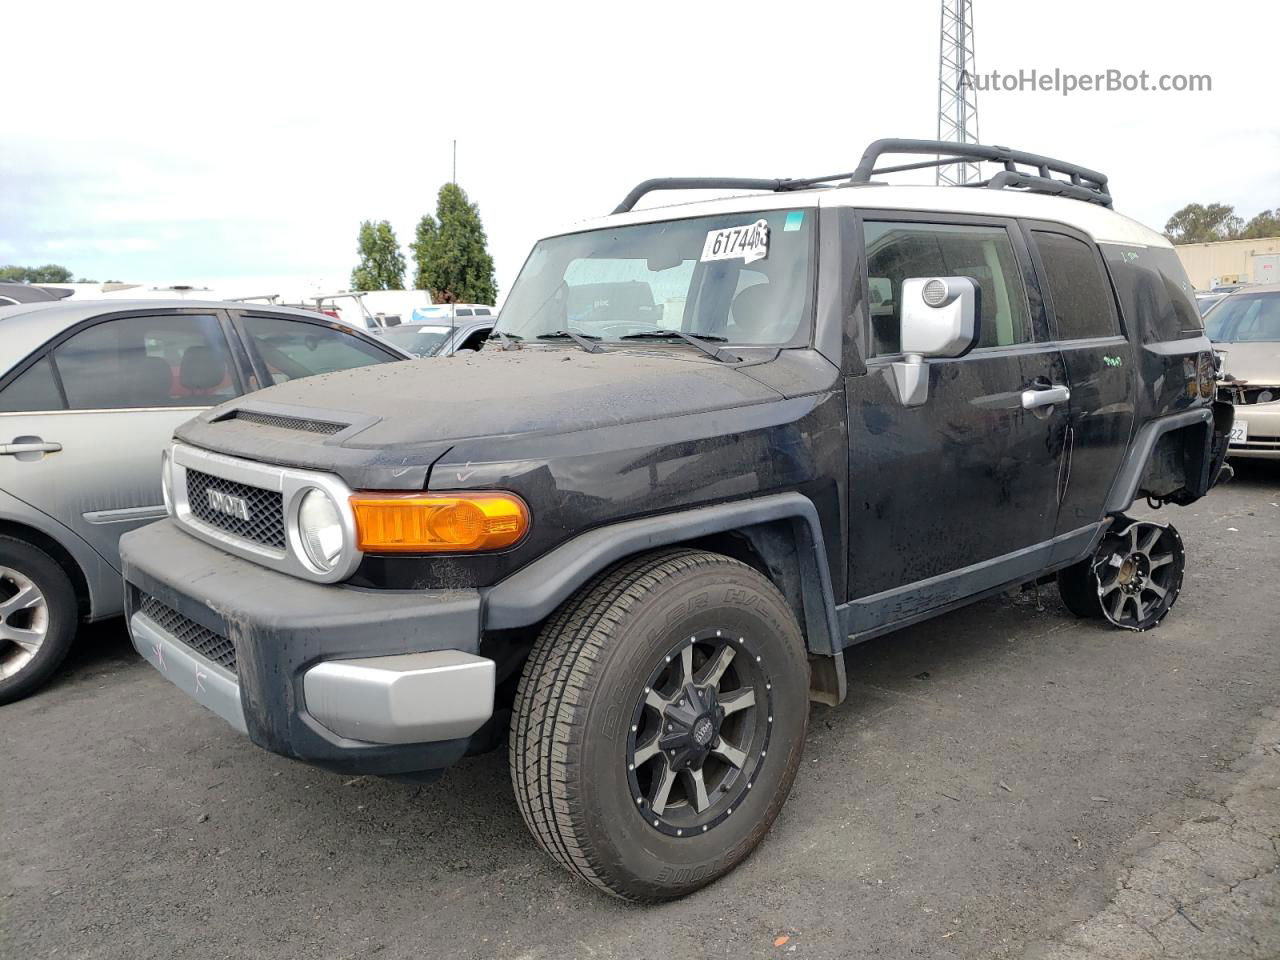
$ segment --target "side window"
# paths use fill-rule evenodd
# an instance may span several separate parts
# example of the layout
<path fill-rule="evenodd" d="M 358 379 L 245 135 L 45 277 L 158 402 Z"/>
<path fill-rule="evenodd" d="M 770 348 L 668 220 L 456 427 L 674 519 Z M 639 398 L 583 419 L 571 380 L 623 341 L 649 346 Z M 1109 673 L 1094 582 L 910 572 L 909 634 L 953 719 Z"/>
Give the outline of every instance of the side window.
<path fill-rule="evenodd" d="M 483 316 L 487 317 L 492 315 L 490 308 L 475 308 L 475 316 Z"/>
<path fill-rule="evenodd" d="M 1046 231 L 1032 231 L 1044 266 L 1056 322 L 1057 338 L 1062 339 L 1081 339 L 1112 336 L 1120 334 L 1109 285 L 1096 255 L 1090 245 L 1074 237 Z"/>
<path fill-rule="evenodd" d="M 116 318 L 87 328 L 59 345 L 52 353 L 71 410 L 215 405 L 240 393 L 230 353 L 217 318 L 211 315 L 169 315 Z"/>
<path fill-rule="evenodd" d="M 389 361 L 391 356 L 377 347 L 345 332 L 321 325 L 298 320 L 262 315 L 250 315 L 242 318 L 241 325 L 261 361 L 277 384 L 312 375 L 354 368 Z"/>
<path fill-rule="evenodd" d="M 456 308 L 455 312 L 455 316 L 462 317 L 469 317 L 473 316 L 473 312 L 472 308 Z"/>
<path fill-rule="evenodd" d="M 1202 336 L 1204 325 L 1194 301 L 1191 285 L 1176 253 L 1170 248 L 1101 244 L 1105 258 L 1113 276 L 1127 323 L 1136 323 L 1144 342 L 1167 341 Z"/>
<path fill-rule="evenodd" d="M 902 284 L 905 279 L 936 276 L 964 276 L 973 279 L 979 288 L 980 347 L 1005 346 L 1033 340 L 1025 290 L 1008 233 L 1001 227 L 875 222 L 864 223 L 872 331 L 871 356 L 900 353 L 901 307 Z"/>
<path fill-rule="evenodd" d="M 28 412 L 60 410 L 64 408 L 49 359 L 45 356 L 27 369 L 0 392 L 0 412 Z"/>
<path fill-rule="evenodd" d="M 461 345 L 459 349 L 468 350 L 479 350 L 484 344 L 488 338 L 491 332 L 491 328 L 483 328 L 472 332 Z"/>

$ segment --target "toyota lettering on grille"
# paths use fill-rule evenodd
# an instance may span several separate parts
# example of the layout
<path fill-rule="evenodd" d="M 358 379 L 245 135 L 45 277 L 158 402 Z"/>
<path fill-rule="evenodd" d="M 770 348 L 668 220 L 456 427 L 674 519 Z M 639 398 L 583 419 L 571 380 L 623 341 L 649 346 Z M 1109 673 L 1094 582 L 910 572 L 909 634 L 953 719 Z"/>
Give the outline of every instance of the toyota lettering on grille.
<path fill-rule="evenodd" d="M 209 507 L 214 511 L 248 522 L 250 518 L 250 512 L 246 498 L 234 496 L 225 492 L 210 488 L 206 490 L 206 494 Z"/>

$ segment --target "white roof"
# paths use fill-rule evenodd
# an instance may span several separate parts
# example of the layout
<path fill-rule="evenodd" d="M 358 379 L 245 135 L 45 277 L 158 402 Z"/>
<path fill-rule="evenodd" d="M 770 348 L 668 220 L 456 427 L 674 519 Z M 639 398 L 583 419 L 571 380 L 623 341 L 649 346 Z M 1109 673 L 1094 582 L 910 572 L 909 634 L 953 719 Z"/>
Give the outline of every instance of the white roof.
<path fill-rule="evenodd" d="M 864 185 L 778 193 L 760 193 L 636 210 L 580 223 L 562 233 L 567 233 L 617 225 L 784 208 L 843 207 L 871 210 L 902 210 L 1028 218 L 1055 222 L 1076 228 L 1094 238 L 1095 242 L 1170 248 L 1171 244 L 1163 235 L 1111 209 L 1084 201 L 1011 189 L 868 184 Z"/>

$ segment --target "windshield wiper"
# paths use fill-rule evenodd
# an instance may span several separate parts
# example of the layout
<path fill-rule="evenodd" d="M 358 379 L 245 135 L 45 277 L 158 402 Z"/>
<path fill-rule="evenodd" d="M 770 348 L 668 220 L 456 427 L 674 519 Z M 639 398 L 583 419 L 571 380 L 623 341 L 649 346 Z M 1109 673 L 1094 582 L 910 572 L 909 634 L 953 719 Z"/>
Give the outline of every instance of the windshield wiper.
<path fill-rule="evenodd" d="M 567 330 L 559 330 L 537 335 L 536 340 L 554 340 L 571 339 L 588 353 L 594 353 L 605 352 L 603 347 L 596 343 L 600 338 L 589 334 L 581 334 Z"/>
<path fill-rule="evenodd" d="M 656 330 L 626 335 L 619 339 L 624 340 L 650 340 L 680 338 L 692 345 L 707 355 L 720 362 L 738 362 L 742 359 L 715 346 L 713 342 L 727 342 L 727 338 L 715 335 L 705 335 L 696 337 L 682 331 L 667 329 L 654 329 Z"/>

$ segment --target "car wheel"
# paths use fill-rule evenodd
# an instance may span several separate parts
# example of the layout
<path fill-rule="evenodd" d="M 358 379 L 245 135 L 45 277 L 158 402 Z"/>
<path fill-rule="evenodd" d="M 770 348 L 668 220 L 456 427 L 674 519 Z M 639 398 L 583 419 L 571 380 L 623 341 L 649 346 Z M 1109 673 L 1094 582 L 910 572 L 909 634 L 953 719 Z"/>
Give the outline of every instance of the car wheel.
<path fill-rule="evenodd" d="M 1078 616 L 1108 620 L 1114 626 L 1137 631 L 1147 630 L 1159 624 L 1176 602 L 1183 580 L 1185 556 L 1182 542 L 1175 528 L 1169 524 L 1121 518 L 1105 535 L 1092 556 L 1058 573 L 1059 591 L 1066 606 Z"/>
<path fill-rule="evenodd" d="M 601 889 L 627 900 L 650 901 L 682 897 L 734 868 L 764 836 L 787 797 L 800 761 L 808 715 L 809 665 L 800 629 L 785 599 L 766 577 L 734 559 L 708 552 L 681 550 L 636 558 L 593 580 L 562 605 L 542 629 L 519 684 L 512 721 L 510 760 L 516 797 L 524 819 L 543 848 L 563 866 Z"/>
<path fill-rule="evenodd" d="M 26 542 L 8 537 L 0 537 L 0 705 L 26 696 L 43 684 L 64 660 L 71 646 L 78 620 L 77 604 L 73 587 L 67 575 L 53 558 Z"/>

